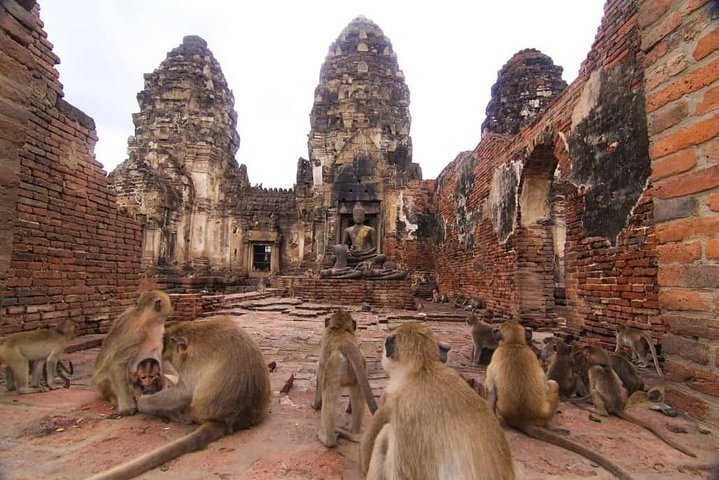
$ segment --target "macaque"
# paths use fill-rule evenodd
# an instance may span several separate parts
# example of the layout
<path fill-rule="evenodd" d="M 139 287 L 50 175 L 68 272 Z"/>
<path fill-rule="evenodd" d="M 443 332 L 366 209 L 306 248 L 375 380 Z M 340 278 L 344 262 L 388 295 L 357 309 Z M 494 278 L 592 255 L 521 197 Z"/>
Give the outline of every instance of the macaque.
<path fill-rule="evenodd" d="M 9 390 L 17 388 L 18 394 L 22 394 L 42 391 L 39 385 L 39 380 L 44 370 L 47 380 L 48 389 L 58 388 L 56 384 L 56 376 L 58 359 L 71 339 L 77 335 L 78 326 L 72 319 L 66 319 L 63 323 L 52 329 L 42 329 L 12 334 L 0 339 L 0 362 L 6 364 L 6 385 Z M 34 386 L 30 386 L 30 362 L 34 362 L 32 376 L 37 382 Z"/>

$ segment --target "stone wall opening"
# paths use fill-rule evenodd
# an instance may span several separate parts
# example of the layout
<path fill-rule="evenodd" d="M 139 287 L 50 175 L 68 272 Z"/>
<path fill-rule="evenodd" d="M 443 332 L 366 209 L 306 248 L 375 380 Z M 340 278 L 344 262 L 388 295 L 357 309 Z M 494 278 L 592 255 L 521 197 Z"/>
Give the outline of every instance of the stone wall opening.
<path fill-rule="evenodd" d="M 518 258 L 516 283 L 518 287 L 520 320 L 524 323 L 536 327 L 547 327 L 556 325 L 557 319 L 555 308 L 557 285 L 563 285 L 564 281 L 560 266 L 563 262 L 563 244 L 561 250 L 556 248 L 555 236 L 562 238 L 562 230 L 555 228 L 557 219 L 551 206 L 553 178 L 557 163 L 552 147 L 542 145 L 535 148 L 526 161 L 521 176 L 519 190 L 518 229 L 516 233 Z"/>

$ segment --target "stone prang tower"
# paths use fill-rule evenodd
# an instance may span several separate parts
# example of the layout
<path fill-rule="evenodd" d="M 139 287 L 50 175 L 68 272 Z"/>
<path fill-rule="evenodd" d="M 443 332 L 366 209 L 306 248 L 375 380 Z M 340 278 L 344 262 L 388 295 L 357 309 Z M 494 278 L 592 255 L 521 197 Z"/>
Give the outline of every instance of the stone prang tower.
<path fill-rule="evenodd" d="M 311 128 L 308 141 L 309 160 L 301 159 L 298 165 L 298 191 L 305 196 L 304 200 L 299 200 L 309 220 L 315 223 L 315 231 L 321 239 L 317 253 L 321 256 L 325 247 L 339 241 L 339 233 L 351 220 L 351 213 L 355 204 L 360 203 L 367 214 L 367 223 L 382 231 L 382 215 L 384 192 L 393 188 L 399 188 L 410 180 L 421 179 L 421 170 L 418 164 L 412 163 L 411 120 L 409 109 L 410 95 L 391 43 L 379 27 L 370 20 L 360 16 L 350 22 L 331 45 L 320 73 L 320 81 L 315 90 L 314 103 L 310 114 Z"/>

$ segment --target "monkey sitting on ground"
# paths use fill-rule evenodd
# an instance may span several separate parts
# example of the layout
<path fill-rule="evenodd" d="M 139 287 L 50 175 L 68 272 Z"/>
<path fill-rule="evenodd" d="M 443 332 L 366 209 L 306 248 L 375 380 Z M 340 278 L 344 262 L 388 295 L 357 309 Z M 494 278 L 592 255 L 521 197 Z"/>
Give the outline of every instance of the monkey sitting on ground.
<path fill-rule="evenodd" d="M 631 357 L 633 361 L 637 361 L 642 368 L 646 367 L 647 348 L 645 348 L 644 343 L 645 341 L 652 356 L 652 359 L 660 379 L 663 379 L 663 374 L 660 368 L 655 348 L 651 339 L 645 332 L 637 328 L 627 327 L 622 327 L 617 329 L 615 336 L 616 338 L 615 353 L 620 351 L 621 347 L 628 347 L 631 351 Z"/>
<path fill-rule="evenodd" d="M 556 351 L 547 369 L 547 375 L 548 379 L 556 381 L 558 385 L 560 398 L 569 398 L 578 393 L 582 396 L 586 395 L 586 389 L 583 385 L 574 365 L 573 357 L 571 356 L 572 348 L 560 339 L 555 340 L 555 347 Z"/>
<path fill-rule="evenodd" d="M 630 396 L 636 392 L 644 389 L 644 381 L 640 376 L 636 368 L 630 361 L 623 352 L 614 352 L 609 355 L 609 364 L 614 372 L 617 374 L 627 391 L 628 396 Z"/>
<path fill-rule="evenodd" d="M 110 400 L 116 405 L 118 415 L 133 415 L 136 411 L 136 405 L 132 394 L 130 374 L 137 371 L 140 361 L 151 358 L 160 362 L 162 353 L 165 322 L 172 310 L 169 296 L 160 290 L 152 290 L 141 295 L 136 305 L 128 309 L 116 319 L 101 348 L 94 365 L 93 380 L 99 391 L 101 398 Z"/>
<path fill-rule="evenodd" d="M 642 427 L 650 431 L 670 446 L 692 457 L 696 457 L 696 454 L 687 448 L 675 442 L 654 426 L 629 414 L 625 410 L 628 396 L 627 391 L 618 375 L 611 367 L 608 353 L 599 346 L 588 345 L 583 347 L 582 351 L 589 365 L 588 375 L 589 379 L 589 392 L 595 409 L 598 414 L 605 416 L 612 414 Z"/>
<path fill-rule="evenodd" d="M 17 389 L 18 394 L 22 394 L 42 391 L 39 385 L 40 378 L 44 369 L 47 380 L 48 389 L 58 388 L 56 382 L 57 362 L 70 340 L 77 335 L 78 325 L 72 320 L 66 319 L 63 323 L 52 329 L 42 329 L 12 334 L 0 339 L 0 362 L 6 364 L 6 386 L 8 390 Z M 32 376 L 34 385 L 29 385 L 30 375 L 30 362 L 34 362 Z"/>
<path fill-rule="evenodd" d="M 466 323 L 472 327 L 471 332 L 473 342 L 472 357 L 472 365 L 488 364 L 495 349 L 497 348 L 498 344 L 495 338 L 494 327 L 485 321 L 493 319 L 493 314 L 492 310 L 487 309 L 485 310 L 479 310 L 471 312 L 466 319 Z"/>
<path fill-rule="evenodd" d="M 510 449 L 503 432 L 484 399 L 477 395 L 454 370 L 441 363 L 436 339 L 427 327 L 417 322 L 407 322 L 398 327 L 385 340 L 382 363 L 389 376 L 384 405 L 374 416 L 370 427 L 363 437 L 361 449 L 363 470 L 367 470 L 367 480 L 386 479 L 515 479 Z"/>
<path fill-rule="evenodd" d="M 351 440 L 359 441 L 365 401 L 373 415 L 378 408 L 367 377 L 365 357 L 359 348 L 356 336 L 356 322 L 347 311 L 338 310 L 329 318 L 325 320 L 325 329 L 321 344 L 315 396 L 313 409 L 321 409 L 321 426 L 317 436 L 326 447 L 336 447 L 338 433 Z M 335 427 L 340 387 L 350 387 L 350 406 L 352 414 L 351 429 L 349 433 Z"/>
<path fill-rule="evenodd" d="M 601 455 L 576 443 L 563 438 L 546 428 L 555 413 L 559 401 L 557 381 L 547 379 L 536 356 L 526 344 L 524 328 L 516 321 L 509 321 L 502 324 L 499 329 L 499 346 L 495 351 L 486 373 L 485 387 L 490 406 L 500 420 L 520 430 L 533 438 L 551 443 L 583 456 L 605 468 L 618 478 L 627 479 L 631 478 L 624 470 Z"/>
<path fill-rule="evenodd" d="M 201 449 L 226 434 L 256 425 L 268 415 L 271 403 L 271 387 L 267 364 L 258 346 L 250 336 L 236 325 L 230 317 L 216 317 L 208 319 L 177 323 L 167 328 L 164 343 L 163 360 L 178 372 L 178 385 L 153 394 L 140 396 L 137 403 L 138 410 L 143 413 L 167 417 L 186 423 L 190 421 L 201 425 L 195 431 L 137 459 L 91 477 L 91 480 L 126 479 L 138 475 L 185 453 Z"/>

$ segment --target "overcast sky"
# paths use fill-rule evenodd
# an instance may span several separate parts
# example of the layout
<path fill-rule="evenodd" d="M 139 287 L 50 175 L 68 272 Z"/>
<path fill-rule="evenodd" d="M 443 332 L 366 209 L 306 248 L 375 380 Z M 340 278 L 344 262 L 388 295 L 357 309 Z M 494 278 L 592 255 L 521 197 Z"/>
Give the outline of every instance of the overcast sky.
<path fill-rule="evenodd" d="M 604 0 L 491 0 L 422 2 L 387 0 L 342 1 L 252 0 L 39 0 L 44 27 L 62 62 L 58 67 L 67 100 L 94 118 L 99 138 L 95 154 L 108 172 L 127 157 L 127 138 L 134 133 L 131 114 L 140 111 L 135 95 L 144 88 L 143 74 L 155 70 L 170 51 L 181 43 L 184 35 L 201 35 L 220 64 L 234 95 L 241 141 L 236 160 L 247 165 L 250 183 L 289 188 L 294 182 L 298 157 L 307 158 L 309 116 L 321 66 L 330 45 L 352 19 L 362 14 L 376 23 L 391 41 L 411 94 L 413 160 L 421 165 L 424 178 L 434 178 L 461 151 L 473 149 L 479 141 L 484 112 L 499 69 L 519 49 L 538 48 L 564 68 L 564 80 L 573 81 L 592 44 L 603 13 Z"/>

